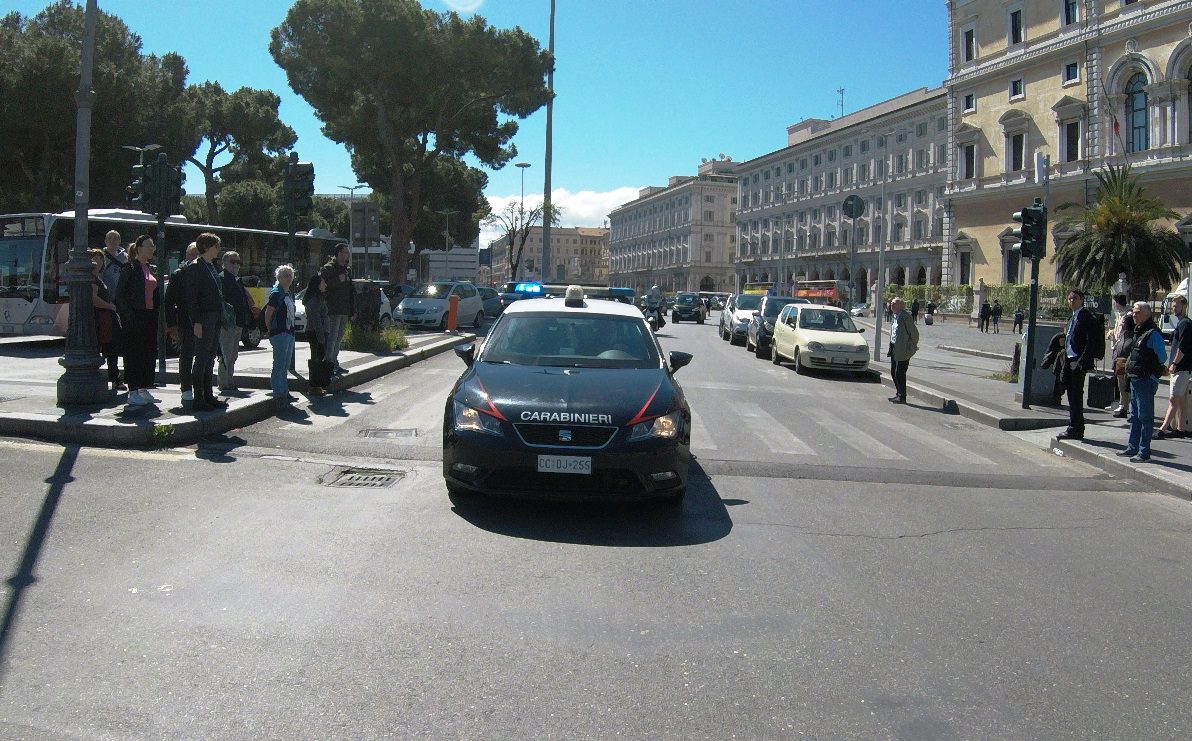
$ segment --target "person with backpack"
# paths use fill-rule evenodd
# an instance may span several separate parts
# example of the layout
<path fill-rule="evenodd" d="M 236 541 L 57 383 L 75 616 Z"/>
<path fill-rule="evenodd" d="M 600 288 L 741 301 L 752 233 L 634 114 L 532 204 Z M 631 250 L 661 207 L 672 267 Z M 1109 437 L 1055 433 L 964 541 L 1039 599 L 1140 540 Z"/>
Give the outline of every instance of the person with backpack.
<path fill-rule="evenodd" d="M 1090 309 L 1086 308 L 1084 291 L 1074 288 L 1069 291 L 1067 299 L 1073 313 L 1065 332 L 1065 349 L 1063 379 L 1069 411 L 1069 423 L 1067 429 L 1056 436 L 1060 440 L 1083 440 L 1085 429 L 1084 406 L 1086 374 L 1094 367 L 1098 354 L 1103 358 L 1105 341 L 1101 324 Z"/>
<path fill-rule="evenodd" d="M 1150 305 L 1142 300 L 1133 304 L 1132 313 L 1135 323 L 1135 333 L 1125 367 L 1126 374 L 1130 381 L 1129 437 L 1126 448 L 1118 453 L 1119 456 L 1129 456 L 1131 462 L 1137 463 L 1149 461 L 1151 456 L 1151 445 L 1154 429 L 1154 399 L 1157 391 L 1159 379 L 1165 369 L 1167 356 L 1165 344 L 1161 333 L 1154 323 Z"/>

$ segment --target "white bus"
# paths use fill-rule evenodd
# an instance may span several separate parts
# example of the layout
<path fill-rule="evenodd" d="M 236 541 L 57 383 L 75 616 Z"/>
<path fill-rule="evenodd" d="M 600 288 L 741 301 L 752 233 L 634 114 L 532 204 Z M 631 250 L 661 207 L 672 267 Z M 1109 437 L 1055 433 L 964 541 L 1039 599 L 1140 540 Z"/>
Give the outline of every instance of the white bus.
<path fill-rule="evenodd" d="M 24 213 L 0 215 L 0 336 L 23 335 L 65 335 L 69 312 L 67 308 L 69 293 L 65 272 L 74 238 L 74 211 L 61 213 Z M 251 287 L 272 285 L 274 267 L 288 261 L 287 233 L 282 232 L 235 228 L 188 223 L 182 216 L 173 216 L 166 222 L 164 238 L 157 236 L 156 264 L 167 274 L 177 267 L 188 244 L 201 232 L 210 231 L 221 237 L 223 250 L 236 250 L 242 257 L 241 275 L 260 308 L 263 291 Z M 153 234 L 157 229 L 153 216 L 126 210 L 96 209 L 88 213 L 88 248 L 102 248 L 107 231 L 114 230 L 120 232 L 122 244 L 128 245 L 138 234 Z M 298 234 L 295 247 L 296 277 L 305 283 L 310 273 L 325 261 L 340 239 Z"/>

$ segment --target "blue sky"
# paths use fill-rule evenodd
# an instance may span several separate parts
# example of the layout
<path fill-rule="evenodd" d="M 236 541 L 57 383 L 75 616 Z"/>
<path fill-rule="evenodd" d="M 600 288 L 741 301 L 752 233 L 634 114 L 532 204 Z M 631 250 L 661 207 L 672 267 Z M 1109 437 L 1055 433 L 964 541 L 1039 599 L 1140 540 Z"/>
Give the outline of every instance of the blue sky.
<path fill-rule="evenodd" d="M 556 0 L 556 52 L 553 189 L 555 201 L 564 205 L 563 225 L 600 225 L 607 211 L 634 196 L 638 187 L 664 184 L 670 175 L 693 174 L 701 158 L 723 154 L 744 161 L 785 146 L 785 127 L 803 118 L 839 115 L 838 88 L 845 87 L 845 113 L 916 88 L 938 86 L 946 76 L 946 9 L 940 0 Z M 244 86 L 272 89 L 282 97 L 281 117 L 298 132 L 297 152 L 316 166 L 318 192 L 326 193 L 356 182 L 345 148 L 324 138 L 311 108 L 289 89 L 285 76 L 268 54 L 269 33 L 284 17 L 291 3 L 283 0 L 98 0 L 101 8 L 122 18 L 142 39 L 146 53 L 179 52 L 188 61 L 191 83 L 216 79 L 228 90 Z M 480 14 L 497 27 L 521 26 L 547 45 L 550 0 L 421 0 L 425 8 Z M 525 174 L 527 199 L 543 190 L 545 108 L 523 122 L 516 140 L 520 160 L 532 164 Z M 491 173 L 487 195 L 495 208 L 520 195 L 520 170 L 511 166 Z M 48 0 L 6 0 L 0 8 L 32 15 L 44 7 Z M 189 192 L 197 192 L 202 179 L 191 174 Z"/>

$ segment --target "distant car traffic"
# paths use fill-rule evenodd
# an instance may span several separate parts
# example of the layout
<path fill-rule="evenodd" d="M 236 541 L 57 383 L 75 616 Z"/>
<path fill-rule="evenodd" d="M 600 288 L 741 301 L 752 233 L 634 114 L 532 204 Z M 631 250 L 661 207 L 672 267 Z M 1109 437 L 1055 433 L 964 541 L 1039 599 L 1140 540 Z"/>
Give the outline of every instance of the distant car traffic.
<path fill-rule="evenodd" d="M 850 314 L 855 317 L 866 317 L 870 315 L 868 304 L 862 303 L 854 305 L 850 311 Z"/>
<path fill-rule="evenodd" d="M 639 311 L 620 302 L 585 298 L 577 285 L 565 297 L 513 302 L 496 322 L 478 351 L 475 344 L 460 345 L 455 351 L 468 366 L 447 398 L 443 427 L 443 474 L 448 491 L 456 496 L 469 493 L 556 498 L 654 498 L 678 503 L 686 492 L 690 451 L 691 413 L 684 393 L 673 374 L 692 360 L 691 354 L 674 351 L 665 356 Z"/>
<path fill-rule="evenodd" d="M 504 309 L 504 305 L 502 301 L 500 293 L 490 287 L 483 286 L 476 288 L 481 298 L 484 314 L 488 317 L 496 317 L 500 315 Z"/>
<path fill-rule="evenodd" d="M 702 325 L 707 317 L 707 308 L 696 292 L 681 292 L 676 294 L 671 314 L 671 322 L 678 323 L 682 320 L 693 320 Z"/>
<path fill-rule="evenodd" d="M 782 309 L 775 323 L 770 358 L 776 366 L 786 360 L 793 361 L 796 373 L 802 373 L 808 368 L 842 370 L 858 373 L 867 371 L 869 367 L 868 353 L 869 349 L 849 314 L 840 308 L 813 304 L 789 304 Z"/>
<path fill-rule="evenodd" d="M 449 297 L 453 295 L 458 298 L 457 313 L 457 325 L 467 325 L 478 327 L 483 319 L 484 313 L 483 304 L 477 289 L 470 281 L 438 281 L 421 285 L 398 305 L 397 319 L 407 326 L 429 328 L 446 331 L 448 326 Z"/>
<path fill-rule="evenodd" d="M 393 314 L 390 301 L 384 285 L 364 279 L 355 279 L 353 283 L 356 294 L 355 301 L 360 302 L 362 292 L 373 286 L 379 287 L 379 302 L 377 320 L 380 327 L 387 328 L 393 324 Z M 307 323 L 305 313 L 305 307 L 302 301 L 307 289 L 303 289 L 294 296 L 294 325 L 293 329 L 295 337 L 304 339 L 307 328 Z"/>
<path fill-rule="evenodd" d="M 759 294 L 731 294 L 720 316 L 719 332 L 722 339 L 736 345 L 745 345 L 749 323 L 753 315 L 760 306 L 763 296 Z"/>

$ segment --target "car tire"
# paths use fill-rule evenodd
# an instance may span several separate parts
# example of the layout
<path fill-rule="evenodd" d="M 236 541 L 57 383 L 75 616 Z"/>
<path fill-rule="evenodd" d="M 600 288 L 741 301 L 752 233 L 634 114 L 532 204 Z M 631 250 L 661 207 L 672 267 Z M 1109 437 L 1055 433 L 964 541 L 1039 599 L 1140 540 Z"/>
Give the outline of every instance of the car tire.
<path fill-rule="evenodd" d="M 472 324 L 473 328 L 479 328 L 483 320 L 484 316 L 483 311 L 477 313 Z"/>
<path fill-rule="evenodd" d="M 261 344 L 262 334 L 260 328 L 255 326 L 246 328 L 243 332 L 241 340 L 244 347 L 248 349 L 255 349 Z"/>
<path fill-rule="evenodd" d="M 800 349 L 796 347 L 793 354 L 793 360 L 795 373 L 799 375 L 806 375 L 806 367 L 801 363 L 800 356 Z"/>
<path fill-rule="evenodd" d="M 672 317 L 671 321 L 676 324 L 680 322 L 680 319 L 677 313 L 672 313 Z"/>
<path fill-rule="evenodd" d="M 757 359 L 766 359 L 768 356 L 764 348 L 762 348 L 759 344 L 755 344 L 754 352 Z"/>
<path fill-rule="evenodd" d="M 447 312 L 444 312 L 439 323 L 437 328 L 439 332 L 443 332 L 447 331 L 448 323 L 448 317 Z"/>
<path fill-rule="evenodd" d="M 780 356 L 777 350 L 776 343 L 772 341 L 771 344 L 771 349 L 770 358 L 773 365 L 780 366 L 782 361 Z"/>
<path fill-rule="evenodd" d="M 702 325 L 705 323 L 705 319 L 701 316 L 697 318 L 697 323 L 698 325 Z"/>
<path fill-rule="evenodd" d="M 745 342 L 745 347 L 748 352 L 753 352 L 753 346 L 749 339 L 749 336 L 747 332 Z"/>
<path fill-rule="evenodd" d="M 746 344 L 747 339 L 738 340 L 730 331 L 730 344 L 736 346 L 741 346 Z"/>
<path fill-rule="evenodd" d="M 724 328 L 722 324 L 719 328 L 720 337 L 724 341 L 729 341 L 731 336 L 727 333 Z"/>

